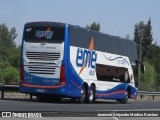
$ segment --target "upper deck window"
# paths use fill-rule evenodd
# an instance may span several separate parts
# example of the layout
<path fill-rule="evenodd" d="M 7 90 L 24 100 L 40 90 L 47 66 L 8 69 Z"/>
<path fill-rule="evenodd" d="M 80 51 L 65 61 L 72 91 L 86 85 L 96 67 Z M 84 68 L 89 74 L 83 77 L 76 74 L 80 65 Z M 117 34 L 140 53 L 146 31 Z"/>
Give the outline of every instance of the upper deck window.
<path fill-rule="evenodd" d="M 62 43 L 64 40 L 65 33 L 65 29 L 64 28 L 56 27 L 36 27 L 34 26 L 32 27 L 28 26 L 30 27 L 25 27 L 24 32 L 24 37 L 23 39 L 27 42 L 39 43 L 43 42 L 48 43 Z"/>

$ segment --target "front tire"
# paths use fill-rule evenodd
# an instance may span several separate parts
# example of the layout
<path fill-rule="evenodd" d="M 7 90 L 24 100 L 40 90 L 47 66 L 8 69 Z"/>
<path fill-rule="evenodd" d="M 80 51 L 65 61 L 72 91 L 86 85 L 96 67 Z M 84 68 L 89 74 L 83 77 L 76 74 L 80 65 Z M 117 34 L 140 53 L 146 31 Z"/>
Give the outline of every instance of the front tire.
<path fill-rule="evenodd" d="M 126 97 L 125 98 L 120 100 L 120 103 L 127 104 L 128 100 L 129 96 L 128 98 L 129 94 L 128 96 L 128 91 L 125 92 Z"/>

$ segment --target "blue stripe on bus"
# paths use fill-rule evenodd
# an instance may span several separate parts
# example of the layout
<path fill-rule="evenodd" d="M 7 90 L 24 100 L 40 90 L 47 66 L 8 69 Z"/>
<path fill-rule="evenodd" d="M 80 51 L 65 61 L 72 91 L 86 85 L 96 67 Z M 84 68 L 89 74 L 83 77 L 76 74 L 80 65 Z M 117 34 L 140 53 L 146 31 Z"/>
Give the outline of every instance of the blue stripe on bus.
<path fill-rule="evenodd" d="M 131 88 L 131 93 L 130 94 L 135 97 L 137 96 L 137 91 L 133 86 L 123 83 L 121 84 L 120 84 L 116 86 L 115 87 L 108 90 L 103 91 L 101 90 L 96 90 L 96 98 L 104 98 L 115 99 L 115 98 L 119 99 L 123 99 L 125 96 L 125 89 L 126 91 L 128 86 L 129 87 Z"/>

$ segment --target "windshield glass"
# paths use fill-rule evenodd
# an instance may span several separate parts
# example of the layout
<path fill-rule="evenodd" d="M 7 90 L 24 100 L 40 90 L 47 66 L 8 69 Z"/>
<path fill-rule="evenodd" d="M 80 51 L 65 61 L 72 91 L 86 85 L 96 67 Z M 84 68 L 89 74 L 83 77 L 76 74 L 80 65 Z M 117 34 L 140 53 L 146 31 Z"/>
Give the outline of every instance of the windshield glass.
<path fill-rule="evenodd" d="M 40 42 L 51 43 L 60 43 L 64 41 L 64 36 L 65 32 L 64 28 L 54 27 L 37 27 L 33 26 L 35 27 L 26 27 L 24 30 L 24 40 L 27 42 L 42 43 Z"/>

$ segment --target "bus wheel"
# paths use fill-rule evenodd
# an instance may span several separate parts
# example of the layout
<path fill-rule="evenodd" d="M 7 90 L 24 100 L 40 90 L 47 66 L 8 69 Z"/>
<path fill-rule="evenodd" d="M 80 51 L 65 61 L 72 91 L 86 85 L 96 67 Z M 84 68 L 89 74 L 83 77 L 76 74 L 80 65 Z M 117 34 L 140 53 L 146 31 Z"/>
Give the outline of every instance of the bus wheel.
<path fill-rule="evenodd" d="M 120 100 L 120 103 L 122 103 L 126 104 L 128 101 L 128 91 L 125 92 L 126 97 L 125 98 Z"/>
<path fill-rule="evenodd" d="M 88 100 L 89 103 L 93 103 L 95 100 L 95 89 L 93 85 L 90 87 L 89 93 Z"/>
<path fill-rule="evenodd" d="M 86 98 L 86 90 L 85 86 L 82 86 L 81 92 L 79 100 L 80 103 L 84 103 Z"/>

